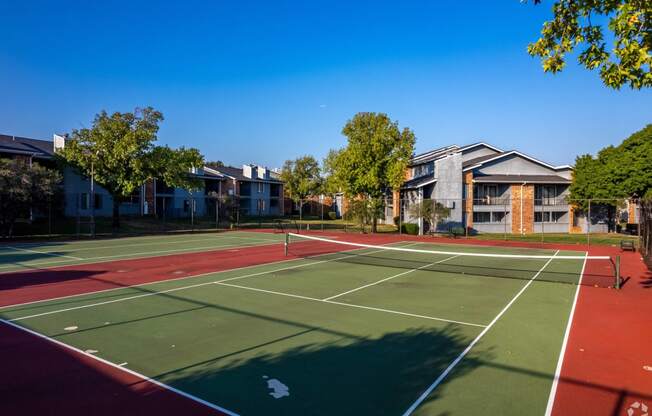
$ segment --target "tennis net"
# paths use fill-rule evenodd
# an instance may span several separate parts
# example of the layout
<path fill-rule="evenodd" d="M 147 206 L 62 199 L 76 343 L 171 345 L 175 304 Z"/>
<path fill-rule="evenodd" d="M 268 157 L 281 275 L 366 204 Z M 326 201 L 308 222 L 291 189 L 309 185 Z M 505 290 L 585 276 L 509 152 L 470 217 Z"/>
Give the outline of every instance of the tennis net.
<path fill-rule="evenodd" d="M 421 248 L 425 246 L 438 247 L 433 244 L 425 242 L 403 242 L 390 245 L 375 245 L 303 234 L 287 233 L 285 243 L 285 253 L 289 256 L 322 260 L 326 262 L 333 262 L 411 270 L 418 270 L 438 272 L 437 276 L 455 277 L 461 275 L 472 277 L 482 277 L 529 280 L 536 276 L 536 280 L 550 282 L 619 288 L 621 284 L 619 257 L 578 255 L 565 255 L 550 251 L 516 248 L 507 253 L 504 247 L 459 246 L 453 251 Z"/>

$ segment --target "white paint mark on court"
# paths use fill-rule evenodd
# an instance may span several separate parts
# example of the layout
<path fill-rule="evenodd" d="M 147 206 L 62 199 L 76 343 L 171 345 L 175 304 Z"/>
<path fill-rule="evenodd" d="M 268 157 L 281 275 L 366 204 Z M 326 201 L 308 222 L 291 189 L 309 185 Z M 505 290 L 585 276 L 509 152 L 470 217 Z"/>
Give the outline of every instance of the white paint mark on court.
<path fill-rule="evenodd" d="M 92 349 L 88 349 L 83 352 L 90 354 L 95 354 L 99 352 L 100 351 Z"/>
<path fill-rule="evenodd" d="M 289 391 L 289 387 L 276 378 L 269 379 L 269 376 L 263 376 L 263 379 L 266 379 L 268 388 L 272 390 L 269 394 L 275 399 L 279 399 L 290 395 Z"/>
<path fill-rule="evenodd" d="M 128 363 L 129 362 L 124 362 L 117 365 L 121 366 L 119 367 L 123 367 L 127 365 Z"/>
<path fill-rule="evenodd" d="M 64 328 L 65 331 L 74 331 L 78 329 L 78 326 L 69 326 Z"/>
<path fill-rule="evenodd" d="M 644 367 L 643 365 L 643 370 L 652 372 L 652 366 L 650 365 L 645 365 Z"/>

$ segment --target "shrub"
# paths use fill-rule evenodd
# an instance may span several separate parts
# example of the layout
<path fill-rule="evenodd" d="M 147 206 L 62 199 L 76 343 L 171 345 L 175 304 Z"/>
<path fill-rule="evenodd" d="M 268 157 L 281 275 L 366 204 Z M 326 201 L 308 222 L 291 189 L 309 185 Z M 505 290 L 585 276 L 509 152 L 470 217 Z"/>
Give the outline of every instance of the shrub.
<path fill-rule="evenodd" d="M 418 224 L 408 223 L 404 223 L 406 224 L 402 224 L 401 229 L 402 232 L 411 235 L 418 235 L 419 231 L 419 227 Z"/>
<path fill-rule="evenodd" d="M 328 212 L 328 218 L 331 220 L 336 220 L 337 218 L 337 213 L 333 211 L 329 211 L 331 212 Z"/>
<path fill-rule="evenodd" d="M 455 238 L 459 236 L 465 235 L 465 231 L 464 227 L 458 226 L 454 226 L 450 228 L 450 234 Z"/>

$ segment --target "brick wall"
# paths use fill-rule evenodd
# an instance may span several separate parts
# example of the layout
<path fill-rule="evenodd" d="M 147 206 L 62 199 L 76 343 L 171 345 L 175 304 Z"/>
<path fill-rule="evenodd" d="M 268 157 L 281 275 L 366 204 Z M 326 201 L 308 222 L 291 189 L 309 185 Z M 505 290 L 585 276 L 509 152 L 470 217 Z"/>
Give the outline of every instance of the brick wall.
<path fill-rule="evenodd" d="M 464 173 L 463 183 L 466 188 L 465 211 L 466 220 L 466 224 L 467 228 L 473 228 L 473 181 L 473 171 L 469 171 Z"/>
<path fill-rule="evenodd" d="M 532 233 L 534 229 L 534 185 L 527 185 L 513 184 L 511 187 L 512 203 L 511 207 L 512 213 L 512 233 L 519 234 L 522 232 L 526 234 Z"/>
<path fill-rule="evenodd" d="M 634 224 L 638 223 L 638 219 L 636 213 L 636 204 L 634 201 L 630 200 L 627 202 L 628 216 L 628 224 Z"/>
<path fill-rule="evenodd" d="M 392 193 L 393 203 L 393 217 L 396 217 L 400 215 L 401 200 L 400 199 L 400 191 L 395 191 Z"/>

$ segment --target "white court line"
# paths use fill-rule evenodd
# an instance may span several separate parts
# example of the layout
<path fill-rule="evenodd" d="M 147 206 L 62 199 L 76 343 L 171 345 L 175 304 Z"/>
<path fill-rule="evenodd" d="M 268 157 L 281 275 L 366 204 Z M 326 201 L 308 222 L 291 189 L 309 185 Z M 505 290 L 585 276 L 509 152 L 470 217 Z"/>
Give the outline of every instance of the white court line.
<path fill-rule="evenodd" d="M 567 325 L 555 373 L 546 409 L 545 414 L 546 416 L 550 416 L 552 413 L 560 375 L 562 368 L 565 354 L 573 320 L 575 310 L 579 294 L 586 265 L 586 256 L 582 266 L 582 267 L 578 284 L 569 316 Z M 588 257 L 588 250 L 585 255 Z"/>
<path fill-rule="evenodd" d="M 495 258 L 518 259 L 534 259 L 547 260 L 555 256 L 545 255 L 506 254 L 490 253 L 460 252 L 452 252 L 436 250 L 432 250 L 414 249 L 402 247 L 386 247 L 386 249 L 391 251 L 412 253 L 449 255 L 456 254 L 460 256 L 471 257 L 484 257 Z M 346 242 L 308 235 L 289 233 L 292 236 L 305 240 L 311 240 L 343 245 L 365 248 L 375 248 L 379 246 L 361 243 Z M 584 260 L 585 256 L 561 256 L 555 258 L 558 260 Z M 611 260 L 611 256 L 590 256 L 589 259 Z"/>
<path fill-rule="evenodd" d="M 238 416 L 238 414 L 229 410 L 171 386 L 120 365 L 86 352 L 57 340 L 29 329 L 0 318 L 2 323 L 62 347 L 109 366 L 130 374 L 139 378 L 146 382 L 154 384 L 164 389 L 177 394 L 215 410 L 222 412 L 230 416 Z"/>
<path fill-rule="evenodd" d="M 2 306 L 0 306 L 0 310 L 4 309 L 15 308 L 40 303 L 44 303 L 71 298 L 122 290 L 133 288 L 137 288 L 146 286 L 195 278 L 215 274 L 220 274 L 232 272 L 239 270 L 261 267 L 285 263 L 294 262 L 300 260 L 299 258 L 293 258 L 291 259 L 282 260 L 261 264 L 257 264 L 233 268 L 219 271 L 202 273 L 198 274 L 163 280 L 150 282 L 134 285 L 118 287 L 69 295 L 34 301 L 20 303 Z M 363 250 L 359 248 L 340 252 L 341 253 L 353 252 Z M 245 247 L 250 247 L 252 246 L 242 246 Z M 252 247 L 257 247 L 256 245 Z"/>
<path fill-rule="evenodd" d="M 396 274 L 375 282 L 358 287 L 335 295 L 323 299 L 321 300 L 327 301 L 364 289 L 384 282 L 388 281 L 397 277 L 403 276 L 413 272 L 418 271 L 431 266 L 442 263 L 446 261 L 460 256 L 454 255 L 442 260 L 435 262 L 413 269 Z"/>
<path fill-rule="evenodd" d="M 543 266 L 523 287 L 479 334 L 449 365 L 437 378 L 417 399 L 403 414 L 403 416 L 410 416 L 422 402 L 427 398 L 470 351 L 479 341 L 508 310 L 512 305 L 531 284 L 543 271 L 550 263 L 559 252 L 559 249 L 555 253 Z"/>
<path fill-rule="evenodd" d="M 83 305 L 35 314 L 15 318 L 8 320 L 11 322 L 29 319 L 49 315 L 104 305 L 146 297 L 153 296 L 189 289 L 205 286 L 218 283 L 231 281 L 245 278 L 252 277 L 288 270 L 319 264 L 330 262 L 346 258 L 350 258 L 352 256 L 344 256 L 331 259 L 323 260 L 286 267 L 267 271 L 263 271 L 235 277 L 227 278 L 215 281 L 206 282 L 159 291 L 142 294 L 106 301 Z M 374 252 L 360 253 L 361 254 L 369 254 Z M 123 288 L 127 289 L 128 287 Z"/>
<path fill-rule="evenodd" d="M 235 248 L 262 247 L 278 244 L 282 244 L 282 242 L 276 242 L 267 244 L 233 244 L 209 246 L 197 247 L 185 249 L 179 249 L 155 251 L 106 256 L 101 256 L 82 258 L 75 258 L 80 261 L 88 261 L 94 264 L 104 263 L 110 260 L 105 259 L 127 258 L 125 259 L 142 259 L 150 257 L 160 257 L 158 256 L 150 256 L 156 254 L 173 255 L 177 253 L 192 251 L 200 253 L 217 249 L 227 248 L 231 247 Z M 72 260 L 53 260 L 55 261 L 36 262 L 25 264 L 22 269 L 17 269 L 9 271 L 0 271 L 0 274 L 26 271 L 44 268 L 32 266 L 58 264 L 51 267 L 58 267 L 59 263 L 70 263 Z M 0 269 L 14 267 L 14 264 L 0 266 Z M 106 260 L 97 262 L 92 261 L 97 259 Z M 131 257 L 143 255 L 142 257 Z M 71 265 L 78 265 L 77 263 Z"/>
<path fill-rule="evenodd" d="M 98 246 L 75 248 L 67 248 L 68 253 L 75 253 L 79 251 L 99 250 L 108 249 L 154 245 L 159 245 L 178 244 L 208 241 L 222 242 L 219 240 L 234 238 L 245 239 L 250 241 L 267 242 L 276 241 L 280 243 L 280 240 L 260 239 L 247 238 L 234 236 L 224 236 L 226 237 L 214 238 L 216 237 L 208 238 L 203 238 L 188 240 L 160 241 L 155 241 L 142 243 L 128 244 L 121 244 L 117 243 L 112 245 Z M 54 249 L 47 251 L 34 251 L 36 252 L 45 254 L 48 253 L 55 253 L 60 250 Z M 27 251 L 28 250 L 7 246 L 6 247 Z M 61 250 L 66 250 L 66 246 L 61 246 Z M 0 253 L 1 256 L 9 253 Z"/>
<path fill-rule="evenodd" d="M 250 287 L 220 282 L 215 282 L 215 284 L 236 288 L 270 294 L 296 298 L 304 300 L 350 307 L 355 308 L 377 311 L 387 313 L 419 318 L 457 324 L 479 327 L 485 327 L 485 325 L 454 320 L 430 316 L 409 313 L 400 311 L 366 306 L 348 303 L 327 300 L 282 292 L 273 291 L 269 290 Z"/>
<path fill-rule="evenodd" d="M 64 257 L 77 260 L 82 260 L 84 259 L 78 257 L 60 254 L 56 253 L 48 252 L 44 252 L 35 250 L 20 248 L 12 246 L 5 246 L 4 247 L 18 251 L 20 251 L 39 254 L 52 256 L 59 257 Z"/>

